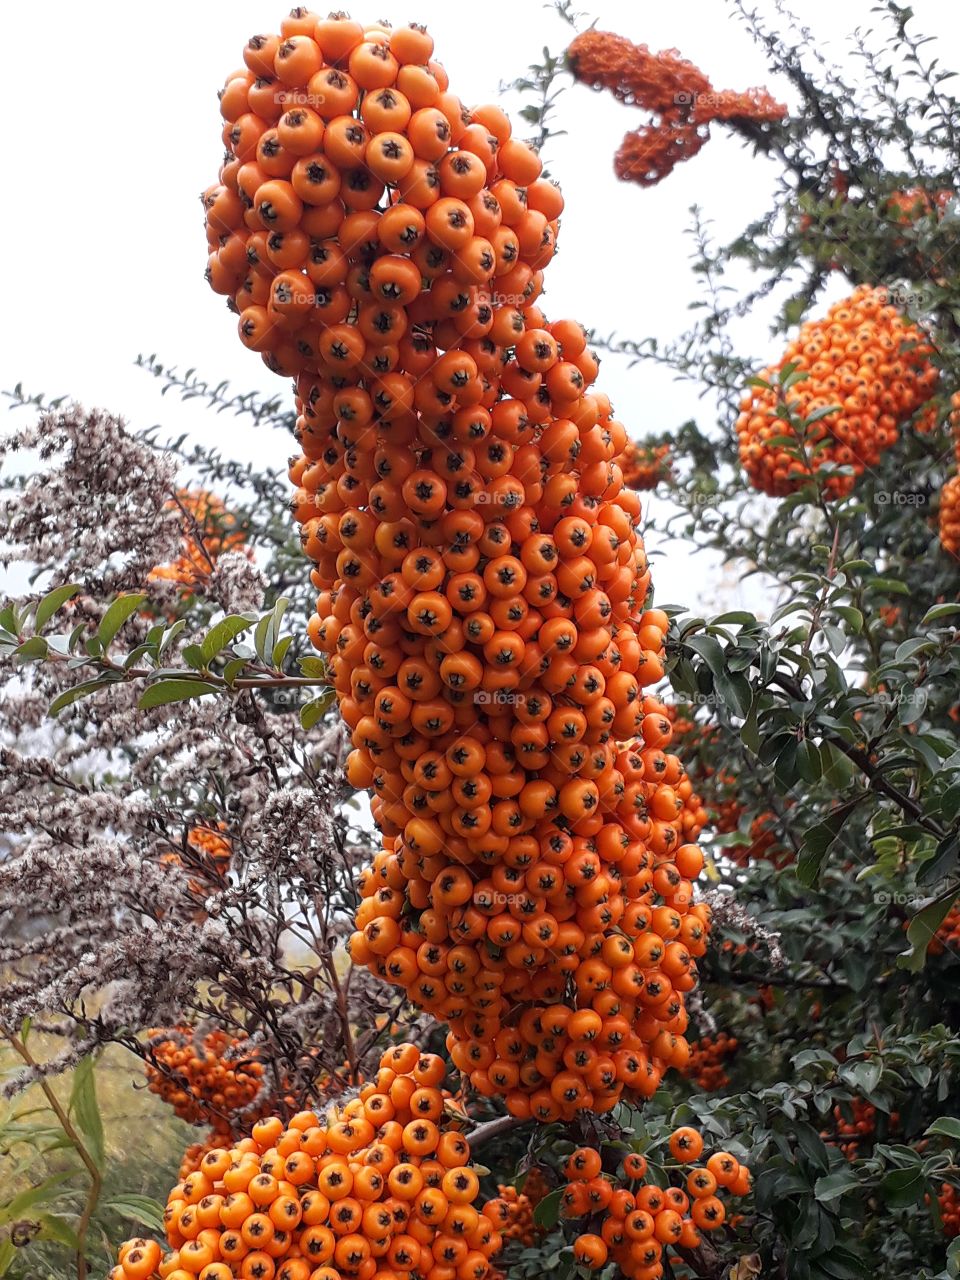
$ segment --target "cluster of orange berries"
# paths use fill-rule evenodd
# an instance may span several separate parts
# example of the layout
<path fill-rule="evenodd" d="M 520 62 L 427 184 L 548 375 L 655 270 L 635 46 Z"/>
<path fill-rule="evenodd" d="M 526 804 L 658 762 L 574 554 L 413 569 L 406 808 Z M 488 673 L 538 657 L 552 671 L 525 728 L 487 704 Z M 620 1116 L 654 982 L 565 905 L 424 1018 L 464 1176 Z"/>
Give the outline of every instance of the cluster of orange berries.
<path fill-rule="evenodd" d="M 623 476 L 624 483 L 634 490 L 652 490 L 669 475 L 670 469 L 669 459 L 671 447 L 666 443 L 655 446 L 629 441 L 618 460 Z"/>
<path fill-rule="evenodd" d="M 146 1071 L 149 1090 L 171 1105 L 179 1118 L 192 1125 L 211 1124 L 215 1130 L 210 1140 L 229 1138 L 232 1130 L 232 1116 L 255 1103 L 263 1088 L 263 1065 L 254 1058 L 238 1054 L 242 1042 L 221 1029 L 213 1029 L 200 1038 L 191 1026 L 181 1026 L 167 1030 L 153 1029 L 147 1032 L 154 1061 L 147 1064 Z"/>
<path fill-rule="evenodd" d="M 938 516 L 940 542 L 945 551 L 955 556 L 960 556 L 960 474 L 956 473 L 944 483 L 940 493 Z M 955 458 L 960 464 L 960 392 L 955 392 L 951 397 L 951 407 L 948 420 L 953 439 Z"/>
<path fill-rule="evenodd" d="M 489 373 L 505 378 L 513 396 L 534 399 L 541 386 L 569 394 L 596 372 L 596 360 L 571 332 L 561 361 L 556 359 L 557 341 L 539 331 L 522 343 L 518 358 L 504 369 L 500 353 L 525 336 L 522 312 L 540 293 L 543 268 L 553 256 L 562 198 L 540 175 L 542 163 L 526 144 L 511 137 L 510 121 L 495 105 L 468 111 L 448 89 L 448 77 L 432 56 L 433 40 L 422 27 L 361 26 L 341 15 L 325 19 L 299 8 L 282 21 L 279 34 L 253 36 L 243 51 L 245 67 L 229 76 L 220 98 L 227 155 L 217 183 L 204 193 L 209 250 L 208 277 L 214 290 L 229 297 L 239 315 L 240 338 L 278 374 L 303 376 L 299 393 L 325 446 L 325 425 L 339 419 L 353 427 L 353 450 L 360 435 L 373 442 L 375 416 L 390 426 L 389 443 L 407 444 L 406 429 L 415 410 L 441 416 L 453 405 L 492 407 Z M 373 448 L 359 451 L 372 463 Z"/>
<path fill-rule="evenodd" d="M 406 989 L 412 1000 L 451 1024 L 448 1045 L 454 1062 L 482 1095 L 503 1095 L 512 1114 L 547 1120 L 570 1117 L 581 1109 L 608 1110 L 626 1086 L 645 1096 L 654 1092 L 667 1065 L 683 1066 L 687 1055 L 683 994 L 695 984 L 694 958 L 705 953 L 707 907 L 692 902 L 692 881 L 703 865 L 699 848 L 684 841 L 684 818 L 700 823 L 702 814 L 685 809 L 683 781 L 674 792 L 669 780 L 679 775 L 679 761 L 665 753 L 668 721 L 650 709 L 641 721 L 648 745 L 613 756 L 636 811 L 614 810 L 616 818 L 555 820 L 504 798 L 491 806 L 496 817 L 502 806 L 522 834 L 469 837 L 411 815 L 401 837 L 385 837 L 385 848 L 361 881 L 362 901 L 350 947 L 353 960 Z M 460 753 L 476 751 L 473 734 L 418 762 L 413 783 L 436 782 L 424 770 L 458 765 Z M 644 755 L 658 770 L 666 760 L 669 781 L 658 785 L 642 780 Z M 443 788 L 477 777 L 477 764 L 469 771 L 441 772 Z M 524 788 L 547 790 L 548 767 L 540 766 L 538 776 Z M 672 820 L 659 797 L 669 789 Z M 522 783 L 526 772 L 515 766 L 510 772 Z M 407 914 L 410 904 L 420 913 L 416 922 Z M 636 812 L 649 806 L 651 815 L 637 819 Z M 485 752 L 501 749 L 493 738 Z M 431 785 L 430 797 L 444 794 Z"/>
<path fill-rule="evenodd" d="M 732 845 L 724 850 L 725 855 L 737 864 L 743 866 L 756 861 L 766 861 L 779 870 L 792 864 L 796 859 L 792 851 L 781 844 L 777 835 L 777 829 L 780 820 L 775 812 L 767 810 L 758 814 L 751 820 L 748 843 Z"/>
<path fill-rule="evenodd" d="M 939 955 L 948 950 L 955 952 L 960 951 L 960 907 L 954 905 L 950 909 L 932 937 L 928 945 L 928 952 L 933 955 Z"/>
<path fill-rule="evenodd" d="M 374 1280 L 405 1280 L 416 1275 L 458 1280 L 485 1280 L 492 1257 L 500 1248 L 500 1234 L 484 1212 L 474 1207 L 480 1187 L 465 1136 L 445 1126 L 444 1061 L 404 1043 L 385 1052 L 376 1079 L 363 1086 L 358 1095 L 322 1119 L 312 1111 L 297 1113 L 286 1126 L 275 1116 L 254 1124 L 250 1137 L 204 1155 L 198 1171 L 173 1187 L 163 1219 L 171 1251 L 164 1258 L 157 1243 L 137 1239 L 124 1244 L 108 1280 Z"/>
<path fill-rule="evenodd" d="M 930 399 L 936 389 L 938 370 L 930 361 L 932 349 L 922 331 L 906 321 L 888 299 L 886 288 L 862 285 L 847 299 L 832 305 L 824 318 L 806 322 L 777 365 L 763 371 L 762 378 L 771 385 L 752 387 L 743 400 L 737 424 L 740 459 L 754 487 L 773 496 L 783 496 L 799 489 L 827 464 L 849 468 L 850 474 L 830 474 L 823 484 L 826 497 L 836 498 L 851 492 L 856 477 L 877 464 L 883 451 L 896 442 L 901 424 Z M 778 412 L 785 402 L 791 413 L 805 419 L 819 410 L 836 406 L 836 411 L 805 427 L 805 456 L 791 426 Z M 776 377 L 789 363 L 806 376 L 781 394 Z M 785 438 L 795 441 L 791 447 L 777 442 Z"/>
<path fill-rule="evenodd" d="M 640 508 L 617 463 L 628 439 L 605 397 L 591 389 L 599 367 L 577 322 L 550 322 L 536 305 L 556 238 L 563 200 L 498 107 L 465 110 L 451 93 L 425 30 L 371 27 L 296 11 L 275 36 L 254 37 L 220 98 L 230 156 L 206 200 L 211 284 L 239 307 L 241 337 L 279 373 L 297 375 L 298 436 L 304 454 L 291 463 L 295 512 L 319 597 L 308 634 L 324 654 L 354 746 L 346 771 L 353 786 L 370 789 L 385 845 L 364 877 L 351 955 L 449 1024 L 452 1059 L 482 1094 L 505 1095 L 512 1114 L 548 1120 L 613 1107 L 625 1087 L 652 1094 L 667 1066 L 686 1062 L 684 993 L 696 984 L 694 960 L 706 946 L 707 908 L 693 903 L 703 811 L 669 746 L 670 725 L 644 689 L 662 678 L 666 614 L 643 608 L 651 580 L 637 524 Z"/>
<path fill-rule="evenodd" d="M 186 865 L 190 873 L 187 883 L 189 891 L 196 896 L 205 896 L 212 887 L 222 882 L 229 869 L 232 852 L 231 840 L 219 830 L 204 826 L 194 826 L 187 834 L 187 851 L 186 855 L 175 849 L 171 849 L 161 854 L 160 861 L 163 865 L 182 866 Z"/>
<path fill-rule="evenodd" d="M 635 1152 L 625 1156 L 615 1176 L 604 1175 L 602 1153 L 591 1146 L 578 1148 L 569 1157 L 563 1169 L 568 1180 L 561 1199 L 562 1217 L 574 1220 L 589 1218 L 590 1230 L 582 1232 L 574 1241 L 574 1258 L 579 1265 L 598 1271 L 612 1260 L 630 1280 L 658 1280 L 663 1274 L 667 1250 L 672 1246 L 693 1250 L 702 1242 L 700 1233 L 720 1229 L 726 1220 L 726 1206 L 717 1191 L 724 1188 L 735 1198 L 749 1194 L 751 1183 L 749 1169 L 728 1152 L 715 1152 L 702 1166 L 696 1164 L 703 1152 L 703 1139 L 696 1130 L 684 1126 L 673 1133 L 668 1141 L 671 1155 L 680 1165 L 690 1167 L 682 1186 L 663 1187 L 644 1180 L 649 1166 L 644 1156 Z"/>
<path fill-rule="evenodd" d="M 518 1192 L 516 1187 L 500 1184 L 498 1188 L 498 1196 L 484 1205 L 484 1212 L 497 1226 L 504 1241 L 515 1241 L 529 1248 L 544 1231 L 535 1224 L 533 1213 L 539 1200 L 529 1193 L 525 1183 L 523 1191 Z"/>
<path fill-rule="evenodd" d="M 617 178 L 652 187 L 670 173 L 676 164 L 695 155 L 709 138 L 709 123 L 716 121 L 764 123 L 784 118 L 786 107 L 774 101 L 764 89 L 750 89 L 745 92 L 715 91 L 706 75 L 674 50 L 652 53 L 646 45 L 636 45 L 623 36 L 591 29 L 575 37 L 566 53 L 573 77 L 597 89 L 606 89 L 623 102 L 637 105 L 656 115 L 655 122 L 627 133 L 614 160 Z"/>
<path fill-rule="evenodd" d="M 864 1154 L 864 1140 L 872 1139 L 876 1129 L 876 1107 L 860 1098 L 853 1098 L 850 1103 L 851 1119 L 847 1119 L 840 1105 L 835 1105 L 832 1112 L 833 1129 L 822 1132 L 821 1137 L 837 1146 L 846 1158 L 852 1161 Z M 889 1115 L 890 1128 L 895 1128 L 899 1122 L 899 1114 L 895 1111 Z"/>
<path fill-rule="evenodd" d="M 729 1077 L 725 1069 L 725 1063 L 736 1054 L 739 1044 L 737 1038 L 722 1032 L 714 1036 L 702 1037 L 690 1045 L 691 1055 L 684 1074 L 706 1093 L 721 1090 L 729 1084 Z"/>
<path fill-rule="evenodd" d="M 937 1198 L 942 1222 L 944 1235 L 950 1238 L 960 1235 L 960 1194 L 955 1186 L 949 1183 L 943 1183 Z"/>
<path fill-rule="evenodd" d="M 932 193 L 918 187 L 894 191 L 884 202 L 883 211 L 886 216 L 899 223 L 910 224 L 920 218 L 935 214 L 938 218 L 942 217 L 955 193 L 949 189 L 939 189 Z"/>
<path fill-rule="evenodd" d="M 246 538 L 220 499 L 207 491 L 183 489 L 167 504 L 165 509 L 179 511 L 182 516 L 183 533 L 180 555 L 171 563 L 154 567 L 149 574 L 149 580 L 169 580 L 189 590 L 207 578 L 220 555 L 244 546 Z"/>

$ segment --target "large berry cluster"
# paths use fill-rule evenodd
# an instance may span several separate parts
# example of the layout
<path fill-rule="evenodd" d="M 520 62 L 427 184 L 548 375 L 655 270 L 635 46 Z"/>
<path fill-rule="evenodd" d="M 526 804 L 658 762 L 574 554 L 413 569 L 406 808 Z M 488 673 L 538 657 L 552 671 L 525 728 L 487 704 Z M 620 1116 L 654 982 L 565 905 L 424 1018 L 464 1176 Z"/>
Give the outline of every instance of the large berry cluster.
<path fill-rule="evenodd" d="M 865 285 L 830 308 L 824 318 L 806 322 L 777 365 L 762 371 L 763 385 L 753 386 L 743 399 L 736 427 L 741 462 L 755 488 L 778 497 L 798 490 L 827 465 L 846 468 L 844 472 L 832 472 L 823 482 L 825 496 L 836 498 L 851 492 L 857 476 L 876 466 L 883 452 L 896 442 L 902 424 L 933 396 L 939 372 L 931 362 L 932 349 L 924 334 L 890 303 L 886 289 Z M 804 376 L 782 392 L 776 378 L 788 365 Z M 806 422 L 802 442 L 784 415 L 786 410 L 803 421 L 822 413 L 815 421 Z"/>
<path fill-rule="evenodd" d="M 481 1094 L 503 1094 L 512 1113 L 547 1120 L 612 1107 L 625 1088 L 650 1094 L 668 1066 L 687 1061 L 685 996 L 706 943 L 707 909 L 692 902 L 703 810 L 670 745 L 671 726 L 647 689 L 662 677 L 666 614 L 644 608 L 651 581 L 638 525 L 640 506 L 617 465 L 628 436 L 593 383 L 599 367 L 577 322 L 549 320 L 537 304 L 556 241 L 562 198 L 498 107 L 467 109 L 451 94 L 426 31 L 317 18 L 298 9 L 275 35 L 253 38 L 220 97 L 229 156 L 206 199 L 210 283 L 240 310 L 240 336 L 278 372 L 297 377 L 297 432 L 303 454 L 291 462 L 295 511 L 318 595 L 309 633 L 328 666 L 354 746 L 346 771 L 353 786 L 370 789 L 384 846 L 365 876 L 350 954 L 448 1024 L 450 1054 Z"/>

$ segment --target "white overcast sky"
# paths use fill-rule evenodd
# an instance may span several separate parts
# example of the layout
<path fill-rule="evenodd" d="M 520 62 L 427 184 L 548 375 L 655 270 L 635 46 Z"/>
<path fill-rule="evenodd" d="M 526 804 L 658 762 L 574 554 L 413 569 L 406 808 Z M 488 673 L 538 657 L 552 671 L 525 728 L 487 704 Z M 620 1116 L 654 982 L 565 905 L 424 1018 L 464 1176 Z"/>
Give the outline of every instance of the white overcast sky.
<path fill-rule="evenodd" d="M 222 150 L 216 92 L 253 32 L 275 29 L 289 6 L 272 0 L 171 0 L 158 7 L 48 0 L 42 5 L 11 5 L 4 19 L 8 56 L 2 82 L 6 193 L 0 209 L 5 255 L 5 324 L 0 356 L 0 387 L 61 394 L 123 414 L 134 427 L 162 423 L 172 436 L 184 430 L 239 457 L 282 464 L 290 450 L 282 436 L 159 394 L 161 385 L 132 365 L 139 351 L 245 390 L 273 392 L 286 386 L 238 343 L 234 318 L 204 283 L 205 246 L 198 192 L 215 179 Z M 766 206 L 774 171 L 718 128 L 705 148 L 652 191 L 614 181 L 611 159 L 624 133 L 641 121 L 636 111 L 578 86 L 562 98 L 557 122 L 569 135 L 552 143 L 547 160 L 566 197 L 557 257 L 548 270 L 545 306 L 552 317 L 572 315 L 605 333 L 667 339 L 684 329 L 696 285 L 689 271 L 689 206 L 700 204 L 721 235 L 734 233 Z M 351 3 L 355 18 L 427 22 L 455 92 L 468 104 L 494 100 L 501 80 L 514 78 L 548 46 L 559 51 L 572 33 L 540 0 L 487 0 L 479 7 L 449 0 L 370 0 L 367 10 Z M 718 89 L 765 85 L 791 103 L 791 90 L 769 77 L 761 54 L 723 0 L 677 0 L 661 5 L 636 0 L 579 1 L 599 25 L 656 49 L 674 47 L 704 70 Z M 652 369 L 607 358 L 600 379 L 634 437 L 671 428 L 697 412 L 696 390 Z M 855 27 L 872 25 L 871 0 L 796 0 L 795 7 L 836 61 L 846 61 L 845 38 Z M 705 558 L 659 546 L 660 599 L 692 603 L 712 576 Z M 940 37 L 942 66 L 960 64 L 960 5 L 943 0 L 915 0 L 916 29 Z M 774 353 L 764 316 L 750 325 L 759 363 Z M 770 12 L 770 0 L 755 0 L 761 12 Z"/>

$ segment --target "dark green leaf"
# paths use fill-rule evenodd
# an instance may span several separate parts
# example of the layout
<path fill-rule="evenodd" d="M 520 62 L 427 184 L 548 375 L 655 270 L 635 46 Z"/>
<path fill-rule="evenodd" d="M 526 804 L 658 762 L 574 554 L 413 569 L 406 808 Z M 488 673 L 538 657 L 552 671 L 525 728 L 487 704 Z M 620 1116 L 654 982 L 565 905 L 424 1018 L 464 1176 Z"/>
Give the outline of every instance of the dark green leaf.
<path fill-rule="evenodd" d="M 919 626 L 926 626 L 933 622 L 960 612 L 960 603 L 954 602 L 946 602 L 934 606 L 926 612 L 920 622 Z"/>
<path fill-rule="evenodd" d="M 559 1213 L 562 1194 L 562 1188 L 556 1188 L 541 1199 L 533 1211 L 533 1217 L 535 1225 L 549 1229 L 555 1226 L 559 1219 Z"/>
<path fill-rule="evenodd" d="M 147 709 L 167 704 L 179 702 L 215 693 L 217 689 L 212 685 L 203 681 L 187 679 L 167 679 L 158 681 L 148 686 L 138 701 L 138 708 Z"/>
<path fill-rule="evenodd" d="M 814 1128 L 810 1125 L 799 1121 L 794 1127 L 794 1135 L 798 1145 L 809 1161 L 822 1171 L 826 1171 L 829 1167 L 829 1156 L 823 1140 Z"/>
<path fill-rule="evenodd" d="M 879 1190 L 890 1208 L 901 1208 L 921 1202 L 927 1184 L 919 1164 L 914 1167 L 893 1170 L 882 1179 Z"/>
<path fill-rule="evenodd" d="M 714 676 L 724 669 L 724 657 L 723 648 L 715 637 L 701 634 L 688 637 L 685 641 L 686 646 L 700 656 Z"/>
<path fill-rule="evenodd" d="M 822 766 L 820 753 L 816 745 L 808 739 L 804 739 L 798 744 L 797 755 L 797 769 L 801 779 L 809 783 L 816 783 L 822 775 Z"/>
<path fill-rule="evenodd" d="M 849 1169 L 841 1169 L 818 1178 L 814 1186 L 814 1194 L 817 1200 L 822 1203 L 828 1203 L 842 1196 L 858 1186 L 858 1181 L 855 1174 Z"/>
<path fill-rule="evenodd" d="M 816 883 L 823 862 L 831 846 L 837 838 L 845 823 L 859 803 L 859 799 L 847 801 L 839 806 L 824 820 L 807 829 L 802 836 L 800 854 L 797 865 L 797 877 L 804 885 L 811 886 Z"/>
<path fill-rule="evenodd" d="M 101 678 L 84 682 L 62 692 L 53 700 L 48 710 L 48 715 L 55 716 L 66 707 L 106 686 L 116 682 L 109 678 Z"/>

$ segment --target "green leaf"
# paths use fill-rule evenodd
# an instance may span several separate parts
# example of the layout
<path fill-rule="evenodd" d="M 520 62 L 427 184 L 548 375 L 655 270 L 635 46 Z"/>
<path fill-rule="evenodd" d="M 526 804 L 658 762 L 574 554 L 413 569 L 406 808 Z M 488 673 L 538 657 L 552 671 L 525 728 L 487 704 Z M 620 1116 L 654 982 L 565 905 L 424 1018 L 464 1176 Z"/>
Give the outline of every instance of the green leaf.
<path fill-rule="evenodd" d="M 826 1275 L 837 1280 L 860 1280 L 865 1277 L 870 1277 L 875 1273 L 852 1252 L 838 1247 L 833 1249 L 828 1253 L 817 1257 L 816 1264 Z"/>
<path fill-rule="evenodd" d="M 878 577 L 872 579 L 866 584 L 870 590 L 875 590 L 882 591 L 893 594 L 910 595 L 912 590 L 907 584 L 897 579 L 882 577 Z"/>
<path fill-rule="evenodd" d="M 860 610 L 852 606 L 835 605 L 832 611 L 847 622 L 849 628 L 856 633 L 860 633 L 863 628 L 863 615 Z"/>
<path fill-rule="evenodd" d="M 942 1135 L 956 1141 L 960 1141 L 960 1119 L 950 1116 L 942 1116 L 933 1122 L 925 1131 L 926 1136 Z"/>
<path fill-rule="evenodd" d="M 758 724 L 758 703 L 754 700 L 740 730 L 741 740 L 748 751 L 754 754 L 759 750 L 760 742 L 760 736 Z"/>
<path fill-rule="evenodd" d="M 14 652 L 15 657 L 24 661 L 41 660 L 47 657 L 49 647 L 47 641 L 41 637 L 35 636 L 25 641 L 16 648 Z"/>
<path fill-rule="evenodd" d="M 822 1203 L 828 1203 L 842 1196 L 858 1186 L 858 1181 L 854 1173 L 848 1169 L 841 1169 L 818 1178 L 814 1186 L 814 1194 L 817 1200 Z"/>
<path fill-rule="evenodd" d="M 215 693 L 216 687 L 204 681 L 183 678 L 160 680 L 148 686 L 138 701 L 138 708 L 148 709 L 166 704 L 180 702 Z"/>
<path fill-rule="evenodd" d="M 562 1188 L 556 1188 L 543 1197 L 534 1209 L 533 1218 L 535 1225 L 550 1229 L 558 1223 L 561 1199 L 563 1192 Z"/>
<path fill-rule="evenodd" d="M 821 866 L 830 848 L 837 838 L 844 825 L 860 801 L 856 799 L 845 802 L 837 807 L 825 820 L 810 827 L 803 833 L 800 853 L 797 864 L 797 876 L 801 883 L 809 887 L 815 884 L 819 876 Z"/>
<path fill-rule="evenodd" d="M 280 670 L 287 652 L 293 641 L 293 634 L 280 638 L 274 646 L 271 657 L 271 664 L 275 669 Z"/>
<path fill-rule="evenodd" d="M 223 670 L 223 677 L 228 687 L 233 687 L 235 681 L 240 676 L 247 666 L 247 661 L 242 658 L 235 658 L 226 663 Z"/>
<path fill-rule="evenodd" d="M 813 1126 L 802 1122 L 797 1122 L 794 1128 L 794 1134 L 797 1144 L 809 1161 L 822 1171 L 826 1171 L 829 1167 L 829 1156 L 825 1143 Z"/>
<path fill-rule="evenodd" d="M 35 628 L 38 633 L 43 627 L 62 606 L 68 600 L 81 589 L 79 584 L 67 584 L 53 590 L 43 597 L 38 604 L 35 616 Z"/>
<path fill-rule="evenodd" d="M 201 669 L 204 665 L 202 649 L 199 644 L 193 643 L 184 646 L 181 652 L 182 660 L 189 666 L 196 670 Z"/>
<path fill-rule="evenodd" d="M 254 644 L 257 655 L 264 664 L 267 660 L 266 654 L 268 650 L 272 650 L 274 642 L 273 618 L 272 614 L 265 614 L 257 624 L 254 635 Z"/>
<path fill-rule="evenodd" d="M 276 602 L 272 611 L 264 615 L 257 624 L 254 636 L 254 640 L 257 654 L 263 663 L 268 663 L 278 636 L 281 622 L 289 603 L 287 598 L 281 597 Z"/>
<path fill-rule="evenodd" d="M 166 650 L 186 627 L 186 619 L 178 619 L 166 631 L 159 644 L 158 653 L 158 657 L 163 655 Z"/>
<path fill-rule="evenodd" d="M 914 636 L 899 645 L 895 653 L 895 661 L 901 663 L 919 653 L 932 651 L 935 647 L 934 641 L 923 637 Z"/>
<path fill-rule="evenodd" d="M 711 619 L 711 626 L 718 626 L 728 624 L 734 624 L 752 627 L 757 627 L 757 619 L 755 615 L 751 613 L 743 611 L 730 611 Z"/>
<path fill-rule="evenodd" d="M 807 415 L 803 420 L 804 425 L 812 425 L 826 417 L 835 414 L 839 414 L 842 410 L 842 406 L 838 405 L 828 405 L 820 408 Z"/>
<path fill-rule="evenodd" d="M 919 972 L 924 966 L 928 946 L 940 925 L 946 917 L 957 896 L 957 888 L 952 888 L 919 911 L 910 921 L 907 931 L 907 938 L 911 948 L 897 957 L 897 966 L 914 973 Z"/>
<path fill-rule="evenodd" d="M 892 1170 L 881 1181 L 880 1190 L 887 1204 L 892 1208 L 901 1208 L 921 1202 L 926 1185 L 926 1181 L 919 1164 L 913 1167 Z"/>
<path fill-rule="evenodd" d="M 685 645 L 701 657 L 711 672 L 715 675 L 724 669 L 724 655 L 723 648 L 715 637 L 701 634 L 691 636 L 685 640 Z"/>
<path fill-rule="evenodd" d="M 919 626 L 925 626 L 944 617 L 950 616 L 960 612 L 960 603 L 952 602 L 946 602 L 934 606 L 926 612 L 920 622 Z"/>
<path fill-rule="evenodd" d="M 323 659 L 311 655 L 307 655 L 298 659 L 298 665 L 303 675 L 313 678 L 325 678 L 327 673 L 326 664 Z"/>
<path fill-rule="evenodd" d="M 228 615 L 213 626 L 204 638 L 200 646 L 201 664 L 206 667 L 220 651 L 225 648 L 239 635 L 250 628 L 253 624 L 249 620 L 238 615 Z"/>
<path fill-rule="evenodd" d="M 136 1194 L 123 1194 L 111 1198 L 105 1202 L 104 1207 L 115 1210 L 125 1218 L 142 1224 L 157 1232 L 162 1231 L 164 1210 L 161 1204 L 148 1196 Z"/>
<path fill-rule="evenodd" d="M 799 742 L 797 752 L 797 768 L 800 778 L 804 781 L 810 783 L 816 783 L 822 775 L 822 765 L 820 753 L 816 745 L 808 739 L 804 739 Z"/>
<path fill-rule="evenodd" d="M 882 1073 L 882 1066 L 877 1060 L 869 1060 L 843 1064 L 839 1070 L 838 1075 L 860 1093 L 868 1094 L 873 1092 L 880 1080 Z"/>
<path fill-rule="evenodd" d="M 84 682 L 64 691 L 55 698 L 48 709 L 48 715 L 57 716 L 61 710 L 104 687 L 117 682 L 109 678 L 100 678 Z"/>
<path fill-rule="evenodd" d="M 105 651 L 126 621 L 134 614 L 147 598 L 146 593 L 131 593 L 120 596 L 112 602 L 106 611 L 99 625 L 97 635 Z"/>
<path fill-rule="evenodd" d="M 304 731 L 309 731 L 322 717 L 335 700 L 336 694 L 335 689 L 328 689 L 322 694 L 306 703 L 300 710 L 300 723 Z"/>
<path fill-rule="evenodd" d="M 63 1184 L 75 1180 L 77 1176 L 76 1170 L 71 1169 L 49 1176 L 37 1184 L 22 1191 L 7 1202 L 0 1210 L 0 1224 L 14 1221 L 35 1205 L 54 1200 L 59 1193 L 59 1189 Z"/>
<path fill-rule="evenodd" d="M 752 691 L 746 678 L 742 675 L 729 673 L 722 668 L 713 672 L 715 691 L 724 704 L 738 717 L 745 718 L 749 713 L 752 702 Z"/>
<path fill-rule="evenodd" d="M 44 1214 L 37 1217 L 41 1229 L 37 1234 L 37 1239 L 49 1239 L 57 1242 L 76 1252 L 80 1246 L 76 1233 L 68 1221 L 61 1216 L 50 1214 Z"/>
<path fill-rule="evenodd" d="M 0 1277 L 6 1274 L 15 1259 L 17 1252 L 16 1248 L 8 1238 L 0 1240 Z"/>
<path fill-rule="evenodd" d="M 80 1061 L 73 1073 L 73 1083 L 68 1108 L 84 1138 L 86 1147 L 98 1168 L 103 1169 L 105 1161 L 105 1149 L 103 1124 L 96 1093 L 95 1062 L 93 1055 L 88 1055 Z"/>

